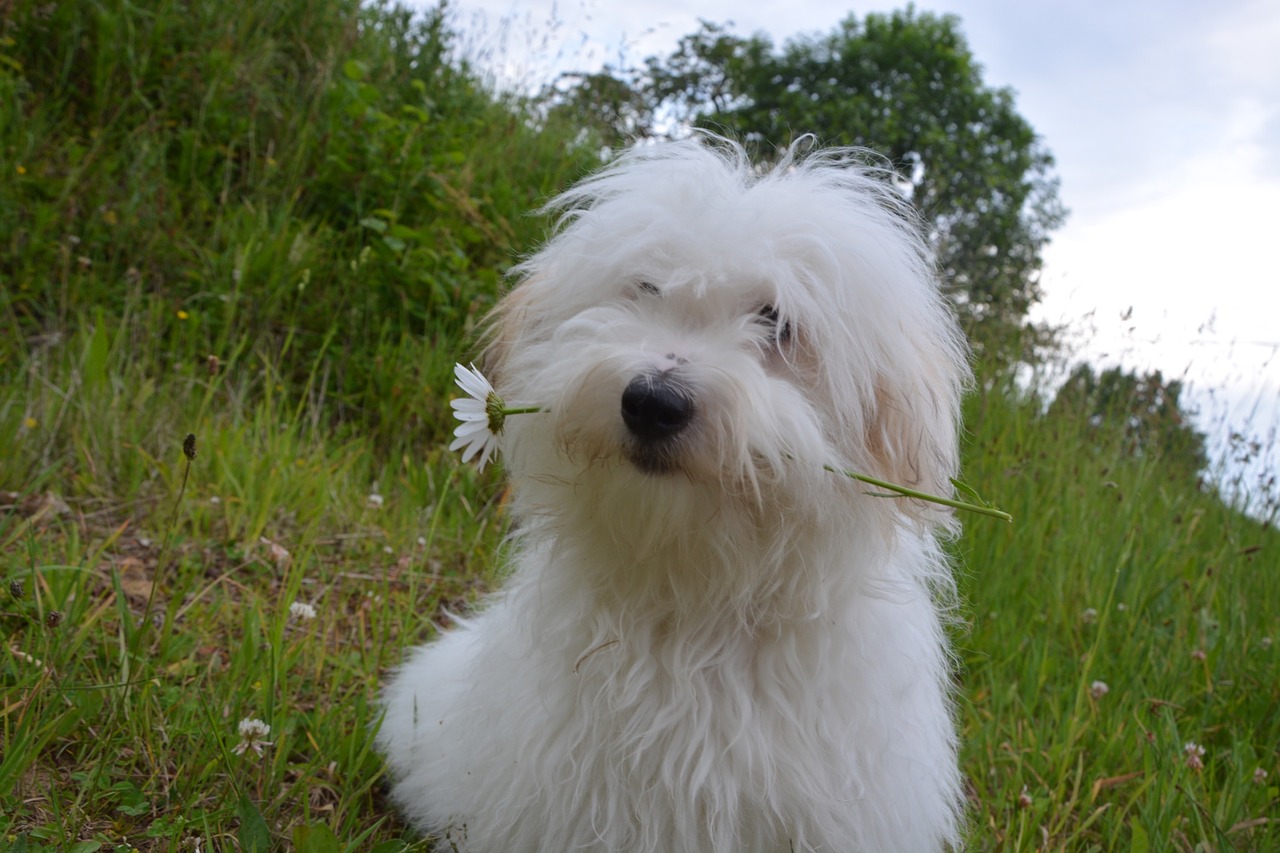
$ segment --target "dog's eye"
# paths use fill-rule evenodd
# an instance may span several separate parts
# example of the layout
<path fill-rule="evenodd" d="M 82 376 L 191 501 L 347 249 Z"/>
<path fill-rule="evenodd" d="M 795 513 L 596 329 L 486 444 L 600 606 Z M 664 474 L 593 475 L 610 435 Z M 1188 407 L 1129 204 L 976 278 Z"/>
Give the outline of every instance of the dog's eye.
<path fill-rule="evenodd" d="M 785 344 L 790 340 L 792 331 L 790 323 L 781 317 L 777 308 L 771 304 L 764 304 L 757 313 L 762 322 L 779 344 Z"/>
<path fill-rule="evenodd" d="M 658 287 L 650 282 L 642 280 L 637 282 L 636 287 L 640 292 L 646 295 L 659 295 L 660 291 Z"/>

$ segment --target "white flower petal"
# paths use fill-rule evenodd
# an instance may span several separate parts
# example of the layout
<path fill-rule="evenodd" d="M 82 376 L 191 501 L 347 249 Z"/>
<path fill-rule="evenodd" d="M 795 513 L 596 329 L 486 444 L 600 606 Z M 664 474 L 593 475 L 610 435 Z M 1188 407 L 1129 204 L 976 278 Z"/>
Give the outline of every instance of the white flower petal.
<path fill-rule="evenodd" d="M 475 421 L 471 422 L 464 422 L 457 425 L 453 433 L 454 437 L 463 439 L 468 441 L 481 440 L 485 440 L 490 433 L 487 426 L 484 422 Z"/>
<path fill-rule="evenodd" d="M 492 441 L 485 444 L 481 449 L 480 455 L 477 459 L 477 467 L 479 471 L 482 471 L 489 460 L 496 450 L 496 441 Z"/>
<path fill-rule="evenodd" d="M 472 398 L 483 402 L 493 390 L 491 383 L 472 364 L 470 369 L 460 364 L 455 364 L 455 380 L 458 386 Z"/>
<path fill-rule="evenodd" d="M 450 450 L 455 451 L 461 449 L 463 462 L 468 462 L 477 457 L 481 471 L 496 448 L 497 442 L 495 437 L 485 431 L 477 435 L 457 437 L 450 445 Z"/>

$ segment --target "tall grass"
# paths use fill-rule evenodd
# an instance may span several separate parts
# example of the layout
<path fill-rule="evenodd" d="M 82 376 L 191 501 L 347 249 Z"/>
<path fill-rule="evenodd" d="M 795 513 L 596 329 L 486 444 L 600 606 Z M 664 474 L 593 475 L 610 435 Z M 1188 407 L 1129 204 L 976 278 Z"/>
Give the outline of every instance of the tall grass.
<path fill-rule="evenodd" d="M 1280 546 L 1275 529 L 1225 506 L 1160 458 L 1134 456 L 1120 428 L 1100 430 L 1089 417 L 1044 416 L 1039 399 L 1006 385 L 969 401 L 969 422 L 975 433 L 967 456 L 968 478 L 987 487 L 1019 521 L 1014 528 L 970 523 L 959 548 L 969 621 L 957 640 L 962 652 L 965 759 L 975 808 L 972 849 L 1136 850 L 1269 849 L 1280 840 L 1273 822 L 1280 723 L 1280 660 L 1271 643 L 1280 631 L 1280 577 L 1275 572 Z M 1200 767 L 1191 758 L 1190 743 L 1206 750 Z"/>
<path fill-rule="evenodd" d="M 408 645 L 430 637 L 442 608 L 465 609 L 493 580 L 504 521 L 500 479 L 461 467 L 446 451 L 448 376 L 510 260 L 539 237 L 545 224 L 525 212 L 591 164 L 575 130 L 533 121 L 519 102 L 492 94 L 451 51 L 451 35 L 434 12 L 417 19 L 394 7 L 281 2 L 149 4 L 17 4 L 0 12 L 0 272 L 0 680 L 0 850 L 423 850 L 382 799 L 382 764 L 369 748 L 379 678 Z M 1278 846 L 1280 663 L 1271 642 L 1280 632 L 1280 538 L 1273 529 L 1227 508 L 1154 455 L 1135 455 L 1120 431 L 1075 412 L 1054 411 L 997 369 L 967 405 L 966 479 L 1017 517 L 1014 526 L 974 518 L 956 545 L 966 606 L 958 685 L 975 850 L 1266 849 Z M 253 740 L 237 729 L 243 719 L 263 720 L 270 732 Z M 194 459 L 181 448 L 187 432 L 196 435 Z"/>

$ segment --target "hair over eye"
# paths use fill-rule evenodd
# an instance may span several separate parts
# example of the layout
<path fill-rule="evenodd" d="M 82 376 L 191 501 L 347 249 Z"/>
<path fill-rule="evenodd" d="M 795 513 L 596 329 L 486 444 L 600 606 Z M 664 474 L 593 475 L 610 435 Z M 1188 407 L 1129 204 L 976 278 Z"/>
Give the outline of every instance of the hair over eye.
<path fill-rule="evenodd" d="M 782 318 L 776 306 L 767 302 L 758 309 L 757 315 L 776 341 L 780 344 L 786 344 L 791 338 L 792 330 L 790 322 Z"/>

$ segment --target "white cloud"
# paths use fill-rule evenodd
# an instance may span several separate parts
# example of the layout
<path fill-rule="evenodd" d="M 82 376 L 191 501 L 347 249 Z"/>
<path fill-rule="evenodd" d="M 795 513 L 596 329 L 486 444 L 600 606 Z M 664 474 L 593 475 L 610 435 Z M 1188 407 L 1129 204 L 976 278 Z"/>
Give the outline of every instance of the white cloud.
<path fill-rule="evenodd" d="M 1177 372 L 1188 366 L 1199 381 L 1234 381 L 1270 353 L 1269 344 L 1280 343 L 1280 272 L 1271 259 L 1275 237 L 1275 211 L 1280 210 L 1280 178 L 1267 178 L 1260 168 L 1268 153 L 1257 137 L 1268 114 L 1249 100 L 1229 105 L 1217 145 L 1181 162 L 1176 172 L 1116 191 L 1129 199 L 1123 206 L 1086 214 L 1057 237 L 1046 254 L 1048 298 L 1041 314 L 1050 319 L 1080 317 L 1082 308 L 1096 310 L 1101 334 L 1089 354 L 1115 356 L 1126 349 L 1130 357 Z M 1132 307 L 1132 320 L 1110 324 L 1107 317 L 1118 318 Z"/>
<path fill-rule="evenodd" d="M 1270 0 L 1252 0 L 1230 8 L 1225 8 L 1204 41 L 1213 54 L 1213 61 L 1232 81 L 1250 86 L 1262 86 L 1274 93 L 1280 74 L 1280 5 Z"/>

